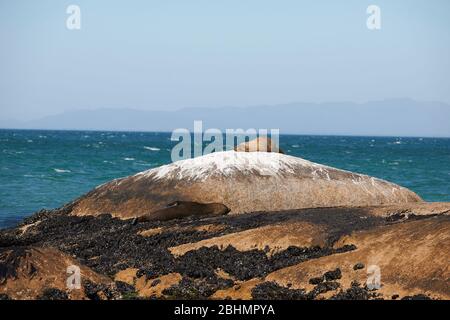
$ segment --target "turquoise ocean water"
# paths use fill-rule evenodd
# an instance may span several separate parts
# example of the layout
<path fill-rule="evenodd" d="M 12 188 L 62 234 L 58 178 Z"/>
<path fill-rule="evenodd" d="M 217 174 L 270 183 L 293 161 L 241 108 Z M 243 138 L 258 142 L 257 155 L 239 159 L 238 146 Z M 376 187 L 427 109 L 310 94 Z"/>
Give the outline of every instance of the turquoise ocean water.
<path fill-rule="evenodd" d="M 170 162 L 170 150 L 177 143 L 170 140 L 170 133 L 107 132 L 15 130 L 0 130 L 0 228 L 14 225 L 23 218 L 42 208 L 55 208 L 81 195 L 96 186 L 112 179 L 132 174 Z M 316 162 L 385 179 L 411 189 L 428 201 L 450 201 L 450 139 L 435 138 L 362 137 L 283 135 L 279 138 L 281 147 L 288 154 L 297 156 Z"/>

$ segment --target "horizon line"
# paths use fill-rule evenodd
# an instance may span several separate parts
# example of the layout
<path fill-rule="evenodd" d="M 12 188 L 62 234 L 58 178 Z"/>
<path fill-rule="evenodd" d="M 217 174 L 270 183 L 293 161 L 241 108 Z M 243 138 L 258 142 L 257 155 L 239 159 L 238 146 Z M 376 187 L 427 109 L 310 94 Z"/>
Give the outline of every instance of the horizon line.
<path fill-rule="evenodd" d="M 450 136 L 438 136 L 416 135 L 418 136 L 410 135 L 375 135 L 377 134 L 369 135 L 347 134 L 319 134 L 297 133 L 280 133 L 279 136 L 306 136 L 329 137 L 344 137 L 379 138 L 414 138 L 421 139 L 419 138 L 430 139 L 450 139 Z M 53 129 L 31 128 L 4 128 L 0 127 L 0 131 L 14 130 L 17 131 L 50 131 L 57 132 L 61 131 L 66 132 L 103 132 L 136 133 L 164 133 L 171 134 L 171 131 L 163 131 L 151 130 L 147 131 L 139 130 L 113 130 L 91 129 Z M 193 134 L 193 130 L 188 130 Z"/>

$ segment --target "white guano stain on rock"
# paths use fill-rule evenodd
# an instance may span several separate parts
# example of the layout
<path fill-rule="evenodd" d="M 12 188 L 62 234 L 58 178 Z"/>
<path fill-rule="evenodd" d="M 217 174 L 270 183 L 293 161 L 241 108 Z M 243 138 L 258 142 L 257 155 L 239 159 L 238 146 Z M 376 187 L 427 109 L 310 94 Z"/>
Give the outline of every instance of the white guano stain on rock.
<path fill-rule="evenodd" d="M 283 154 L 266 152 L 244 152 L 226 151 L 213 153 L 196 158 L 183 160 L 139 173 L 134 177 L 139 178 L 149 178 L 153 177 L 156 180 L 173 178 L 183 180 L 203 181 L 214 176 L 226 176 L 256 174 L 264 176 L 268 176 L 283 177 L 288 174 L 295 174 L 296 171 L 310 169 L 314 178 L 330 180 L 329 170 L 333 168 L 313 163 L 303 159 Z"/>

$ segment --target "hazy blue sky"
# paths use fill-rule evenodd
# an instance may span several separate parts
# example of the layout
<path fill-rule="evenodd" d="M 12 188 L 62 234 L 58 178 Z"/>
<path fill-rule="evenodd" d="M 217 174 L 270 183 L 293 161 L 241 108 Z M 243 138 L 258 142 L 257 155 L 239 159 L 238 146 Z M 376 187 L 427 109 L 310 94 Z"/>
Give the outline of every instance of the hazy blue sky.
<path fill-rule="evenodd" d="M 61 1 L 51 0 L 0 0 L 0 117 L 26 120 L 76 109 L 102 108 L 171 109 L 185 107 L 243 106 L 294 102 L 363 101 L 396 98 L 410 98 L 420 100 L 450 102 L 450 0 L 341 0 L 288 1 L 240 0 L 182 0 L 138 1 L 84 0 Z M 366 8 L 370 3 L 381 7 L 382 30 L 371 31 L 366 28 Z M 81 7 L 81 31 L 66 30 L 66 7 L 75 3 Z"/>

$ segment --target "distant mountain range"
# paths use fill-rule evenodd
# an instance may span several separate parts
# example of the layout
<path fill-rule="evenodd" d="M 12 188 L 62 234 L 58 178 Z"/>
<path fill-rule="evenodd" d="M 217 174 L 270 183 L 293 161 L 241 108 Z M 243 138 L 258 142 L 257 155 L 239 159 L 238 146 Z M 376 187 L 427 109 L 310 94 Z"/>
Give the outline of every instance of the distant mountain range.
<path fill-rule="evenodd" d="M 312 103 L 297 103 L 269 106 L 239 107 L 205 108 L 187 108 L 174 111 L 147 111 L 132 109 L 111 109 L 81 110 L 63 113 L 27 122 L 0 120 L 0 128 L 34 129 L 93 130 L 144 131 L 171 131 L 177 128 L 185 128 L 192 129 L 194 120 L 203 120 L 203 128 L 235 129 L 240 128 L 245 129 L 252 128 L 279 129 L 282 134 L 356 135 L 418 136 L 450 137 L 450 105 L 438 102 L 422 102 L 405 99 L 396 99 L 370 102 L 360 104 L 349 102 L 325 103 L 316 104 Z"/>

